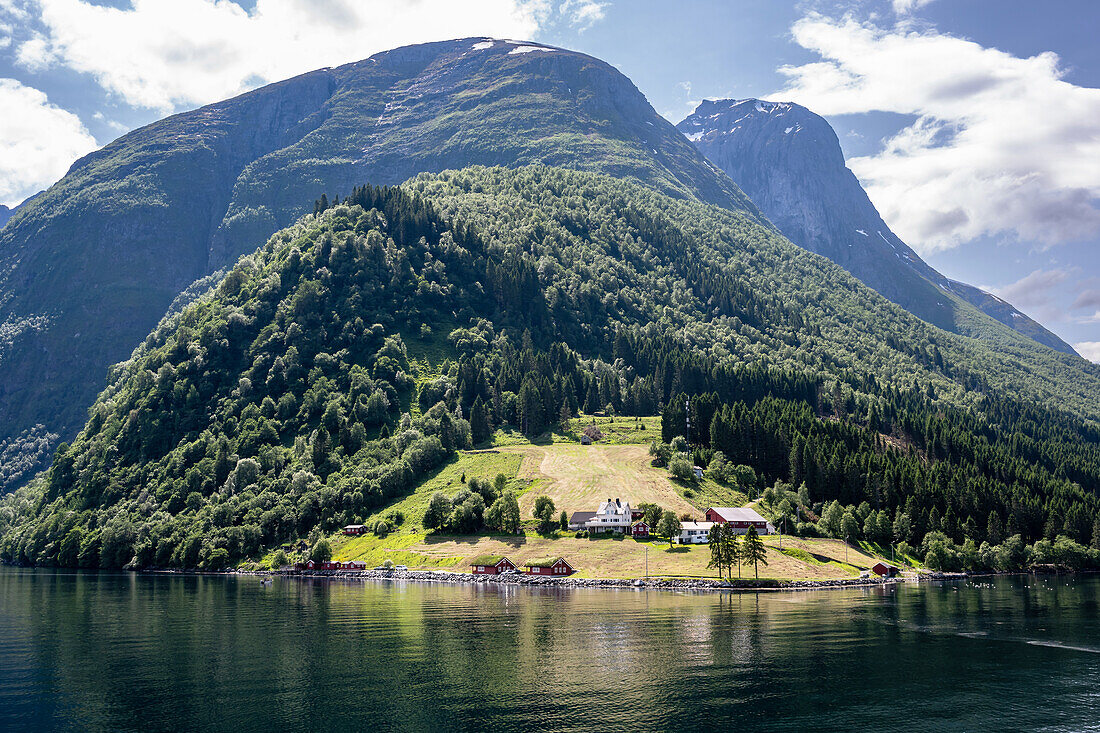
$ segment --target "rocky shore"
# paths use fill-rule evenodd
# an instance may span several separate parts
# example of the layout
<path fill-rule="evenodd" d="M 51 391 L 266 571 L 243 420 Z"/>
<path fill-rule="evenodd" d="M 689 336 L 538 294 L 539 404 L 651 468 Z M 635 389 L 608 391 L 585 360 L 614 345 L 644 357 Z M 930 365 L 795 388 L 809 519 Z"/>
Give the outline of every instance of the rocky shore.
<path fill-rule="evenodd" d="M 607 579 L 567 577 L 544 577 L 519 574 L 490 575 L 443 571 L 332 570 L 328 571 L 309 571 L 241 572 L 249 575 L 349 580 L 394 581 L 487 585 L 555 587 L 564 588 L 636 588 L 674 590 L 725 590 L 729 591 L 760 590 L 809 590 L 861 586 L 877 586 L 908 581 L 904 579 L 862 578 L 785 581 L 781 580 L 745 578 L 732 580 L 672 578 Z M 955 580 L 967 578 L 966 573 L 922 573 L 919 580 Z"/>

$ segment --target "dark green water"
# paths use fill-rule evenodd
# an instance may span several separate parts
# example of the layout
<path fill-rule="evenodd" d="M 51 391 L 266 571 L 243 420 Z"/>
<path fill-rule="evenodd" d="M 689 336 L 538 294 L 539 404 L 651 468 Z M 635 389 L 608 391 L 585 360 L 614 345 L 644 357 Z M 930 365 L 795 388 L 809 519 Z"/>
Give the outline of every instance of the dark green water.
<path fill-rule="evenodd" d="M 650 591 L 557 591 L 440 585 L 282 581 L 263 587 L 253 578 L 143 576 L 20 570 L 0 568 L 0 730 L 226 730 L 235 732 L 401 730 L 709 730 L 1079 730 L 1100 728 L 1100 578 L 1003 578 L 972 585 L 929 585 L 819 592 L 750 594 L 678 594 Z"/>

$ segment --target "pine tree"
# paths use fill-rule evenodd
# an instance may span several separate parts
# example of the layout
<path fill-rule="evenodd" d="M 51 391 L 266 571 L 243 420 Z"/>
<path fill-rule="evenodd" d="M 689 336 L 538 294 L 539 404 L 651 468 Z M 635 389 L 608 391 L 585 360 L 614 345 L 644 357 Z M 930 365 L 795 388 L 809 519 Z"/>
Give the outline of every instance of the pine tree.
<path fill-rule="evenodd" d="M 727 574 L 732 577 L 732 568 L 735 564 L 738 568 L 739 579 L 741 576 L 741 552 L 742 546 L 739 535 L 733 528 L 728 525 L 722 525 L 724 529 L 722 535 L 723 552 L 722 552 L 727 568 Z"/>
<path fill-rule="evenodd" d="M 995 510 L 992 510 L 989 515 L 987 523 L 986 536 L 986 540 L 992 545 L 1000 545 L 1004 538 L 1003 533 L 1003 528 L 1000 516 Z"/>
<path fill-rule="evenodd" d="M 476 445 L 480 444 L 488 440 L 492 434 L 492 429 L 489 419 L 488 411 L 480 396 L 475 398 L 470 414 L 470 425 L 472 442 Z"/>
<path fill-rule="evenodd" d="M 722 571 L 726 563 L 726 561 L 723 544 L 724 525 L 720 523 L 713 524 L 708 533 L 708 544 L 710 552 L 710 559 L 707 568 L 717 568 L 719 580 L 722 578 Z"/>
<path fill-rule="evenodd" d="M 741 550 L 740 555 L 742 564 L 753 564 L 755 577 L 758 578 L 758 565 L 761 564 L 767 565 L 766 553 L 766 549 L 754 526 L 750 525 L 741 544 Z"/>

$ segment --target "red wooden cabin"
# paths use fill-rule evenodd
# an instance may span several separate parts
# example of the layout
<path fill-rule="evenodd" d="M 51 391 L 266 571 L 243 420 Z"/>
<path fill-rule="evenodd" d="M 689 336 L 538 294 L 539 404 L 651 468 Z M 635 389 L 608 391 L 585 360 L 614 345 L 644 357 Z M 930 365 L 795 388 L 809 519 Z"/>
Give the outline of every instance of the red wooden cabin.
<path fill-rule="evenodd" d="M 540 560 L 532 560 L 525 563 L 524 573 L 531 575 L 556 576 L 560 577 L 573 574 L 575 571 L 564 558 L 559 557 Z"/>
<path fill-rule="evenodd" d="M 486 555 L 477 557 L 470 561 L 474 574 L 499 574 L 505 571 L 515 571 L 518 569 L 507 557 L 498 555 Z"/>

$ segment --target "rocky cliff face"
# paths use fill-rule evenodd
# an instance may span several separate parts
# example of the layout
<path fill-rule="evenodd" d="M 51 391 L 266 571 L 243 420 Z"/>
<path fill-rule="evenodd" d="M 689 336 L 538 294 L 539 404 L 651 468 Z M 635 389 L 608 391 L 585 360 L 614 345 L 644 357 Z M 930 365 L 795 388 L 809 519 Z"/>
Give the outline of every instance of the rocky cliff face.
<path fill-rule="evenodd" d="M 584 55 L 536 44 L 477 38 L 396 49 L 340 68 L 320 70 L 140 128 L 76 162 L 62 180 L 21 207 L 0 232 L 0 444 L 32 428 L 67 439 L 84 423 L 85 410 L 105 383 L 108 366 L 128 357 L 186 285 L 236 260 L 304 213 L 321 194 L 346 194 L 362 183 L 395 184 L 417 174 L 477 164 L 510 166 L 535 162 L 606 173 L 643 182 L 663 192 L 740 209 L 763 221 L 753 204 L 655 111 L 629 80 L 606 63 Z"/>
<path fill-rule="evenodd" d="M 971 307 L 1038 342 L 1065 353 L 1074 353 L 1070 345 L 1007 303 L 975 287 L 948 279 L 931 267 L 889 229 L 852 172 L 845 165 L 839 141 L 828 122 L 800 105 L 748 99 L 706 101 L 676 127 L 711 161 L 728 174 L 782 232 L 796 244 L 831 259 L 890 300 L 923 319 L 948 330 L 977 336 L 987 326 Z"/>

